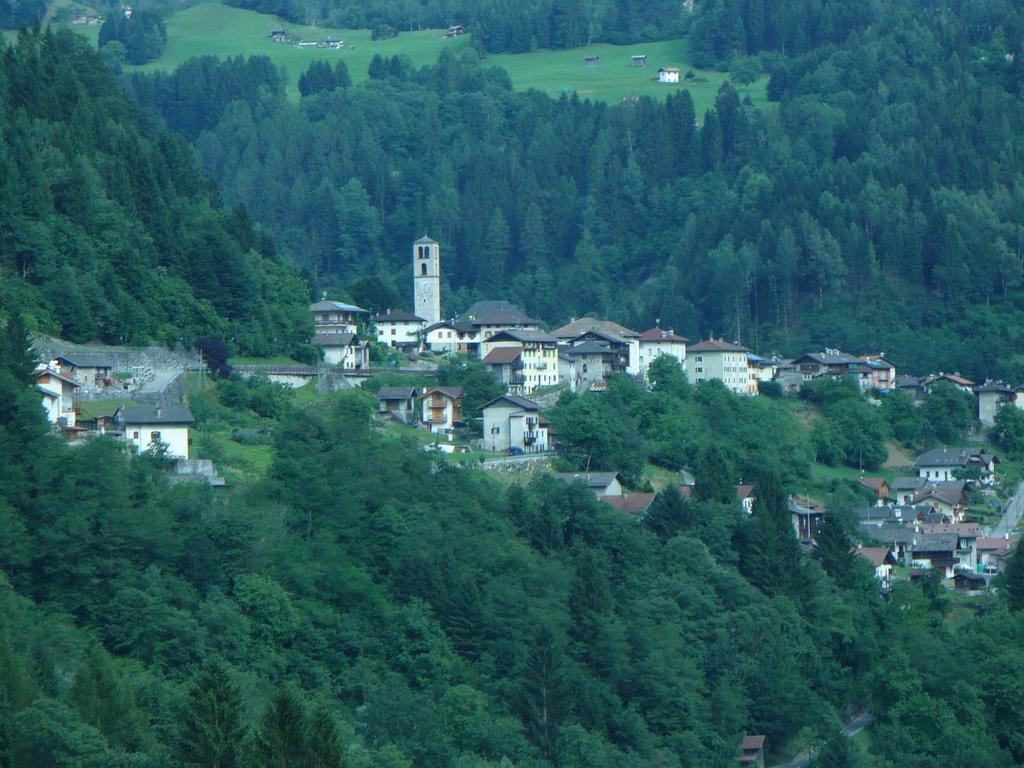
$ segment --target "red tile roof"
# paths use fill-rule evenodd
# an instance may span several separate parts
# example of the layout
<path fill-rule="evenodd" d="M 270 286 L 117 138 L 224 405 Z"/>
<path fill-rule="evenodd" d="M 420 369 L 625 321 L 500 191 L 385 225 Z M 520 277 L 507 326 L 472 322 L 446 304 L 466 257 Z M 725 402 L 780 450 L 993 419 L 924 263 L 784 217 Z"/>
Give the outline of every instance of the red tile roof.
<path fill-rule="evenodd" d="M 647 511 L 655 499 L 656 493 L 628 493 L 621 496 L 605 496 L 602 500 L 624 513 L 636 515 Z"/>
<path fill-rule="evenodd" d="M 684 343 L 688 341 L 688 338 L 677 335 L 671 330 L 667 331 L 654 327 L 640 334 L 640 341 L 663 341 L 680 342 Z"/>
<path fill-rule="evenodd" d="M 857 550 L 857 554 L 865 558 L 876 567 L 883 565 L 889 557 L 891 550 L 887 547 L 862 547 Z"/>
<path fill-rule="evenodd" d="M 522 347 L 499 347 L 491 350 L 483 359 L 483 364 L 507 364 L 512 362 L 519 358 L 522 352 Z"/>
<path fill-rule="evenodd" d="M 748 348 L 735 344 L 721 340 L 712 339 L 699 342 L 690 346 L 688 352 L 750 352 Z"/>

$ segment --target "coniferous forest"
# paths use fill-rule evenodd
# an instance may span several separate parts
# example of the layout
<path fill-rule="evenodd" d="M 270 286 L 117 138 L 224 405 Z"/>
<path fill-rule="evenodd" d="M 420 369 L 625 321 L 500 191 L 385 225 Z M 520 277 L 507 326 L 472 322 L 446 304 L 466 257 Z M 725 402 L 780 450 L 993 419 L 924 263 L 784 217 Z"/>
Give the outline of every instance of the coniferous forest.
<path fill-rule="evenodd" d="M 697 115 L 687 92 L 610 106 L 577 98 L 513 92 L 507 76 L 472 53 L 415 71 L 399 58 L 377 62 L 366 85 L 308 91 L 299 105 L 286 104 L 279 75 L 268 64 L 195 60 L 175 74 L 131 77 L 129 90 L 193 142 L 204 170 L 217 179 L 228 204 L 241 203 L 274 234 L 277 248 L 302 264 L 316 283 L 344 289 L 361 277 L 379 277 L 404 297 L 407 245 L 426 230 L 443 243 L 448 315 L 477 299 L 505 296 L 552 324 L 590 311 L 638 327 L 661 323 L 695 339 L 713 332 L 742 342 L 763 354 L 823 344 L 884 351 L 920 372 L 949 369 L 1018 381 L 1024 374 L 1014 350 L 1021 342 L 1024 210 L 1019 158 L 1024 127 L 1019 49 L 1023 15 L 1013 3 L 943 5 L 903 0 L 892 3 L 857 3 L 863 12 L 844 26 L 809 11 L 792 15 L 784 30 L 765 28 L 754 38 L 752 10 L 727 10 L 746 37 L 729 36 L 713 22 L 722 4 L 707 3 L 694 21 L 693 45 L 716 61 L 750 48 L 769 75 L 767 108 L 747 103 L 743 86 L 724 85 L 712 109 Z"/>
<path fill-rule="evenodd" d="M 640 327 L 659 322 L 691 337 L 726 334 L 764 352 L 826 343 L 886 351 L 913 368 L 1024 379 L 1024 192 L 1021 3 L 787 2 L 777 14 L 760 2 L 708 0 L 686 16 L 644 16 L 662 4 L 534 2 L 514 21 L 494 2 L 467 9 L 496 42 L 417 70 L 401 57 L 377 60 L 360 86 L 342 66 L 304 72 L 301 102 L 287 102 L 283 75 L 266 59 L 193 59 L 174 73 L 116 75 L 73 33 L 23 29 L 0 62 L 0 768 L 655 768 L 731 768 L 743 734 L 764 734 L 777 755 L 812 746 L 816 768 L 1009 768 L 1024 764 L 1024 554 L 1012 554 L 995 593 L 967 608 L 934 583 L 901 581 L 883 598 L 869 563 L 851 550 L 854 505 L 873 501 L 853 479 L 833 479 L 814 552 L 799 546 L 787 506 L 822 466 L 879 467 L 890 443 L 912 448 L 923 433 L 952 445 L 976 425 L 969 396 L 939 384 L 919 408 L 900 392 L 875 409 L 854 385 L 809 386 L 796 398 L 735 396 L 715 380 L 691 387 L 679 365 L 660 360 L 646 385 L 614 375 L 603 392 L 564 393 L 547 412 L 560 439 L 560 468 L 619 471 L 630 490 L 648 489 L 647 471 L 693 470 L 693 489 L 664 484 L 645 515 L 635 518 L 548 474 L 518 482 L 451 461 L 374 419 L 373 385 L 314 398 L 255 377 L 191 375 L 186 393 L 197 451 L 222 463 L 226 449 L 215 435 L 236 429 L 261 443 L 226 489 L 171 481 L 159 450 L 132 456 L 109 435 L 70 444 L 49 428 L 35 384 L 32 331 L 83 341 L 191 346 L 208 336 L 233 355 L 291 355 L 310 338 L 309 301 L 326 289 L 379 309 L 408 298 L 408 243 L 427 230 L 442 243 L 447 315 L 481 298 L 509 298 L 550 325 L 587 311 Z M 613 105 L 514 90 L 506 73 L 488 64 L 485 51 L 661 38 L 683 32 L 705 63 L 755 57 L 769 78 L 769 105 L 755 108 L 741 84 L 723 86 L 712 109 L 698 115 L 687 92 Z M 369 0 L 337 10 L 410 25 L 408 7 Z M 842 724 L 861 712 L 875 718 L 867 745 L 839 737 Z M 998 440 L 1020 452 L 1022 425 L 1002 418 Z M 739 482 L 757 485 L 752 515 L 735 498 Z"/>

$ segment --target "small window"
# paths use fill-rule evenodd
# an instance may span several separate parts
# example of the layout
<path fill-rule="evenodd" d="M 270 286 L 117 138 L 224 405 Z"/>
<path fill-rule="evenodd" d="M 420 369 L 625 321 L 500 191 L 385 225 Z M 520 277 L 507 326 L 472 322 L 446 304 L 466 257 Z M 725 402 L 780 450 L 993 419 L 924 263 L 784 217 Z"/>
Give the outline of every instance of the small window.
<path fill-rule="evenodd" d="M 150 441 L 155 444 L 161 442 L 161 433 L 158 431 L 152 431 L 150 437 Z"/>
<path fill-rule="evenodd" d="M 422 262 L 421 267 L 421 275 L 426 277 L 427 273 L 427 264 Z"/>
<path fill-rule="evenodd" d="M 139 439 L 140 433 L 137 431 L 133 431 L 133 439 Z"/>

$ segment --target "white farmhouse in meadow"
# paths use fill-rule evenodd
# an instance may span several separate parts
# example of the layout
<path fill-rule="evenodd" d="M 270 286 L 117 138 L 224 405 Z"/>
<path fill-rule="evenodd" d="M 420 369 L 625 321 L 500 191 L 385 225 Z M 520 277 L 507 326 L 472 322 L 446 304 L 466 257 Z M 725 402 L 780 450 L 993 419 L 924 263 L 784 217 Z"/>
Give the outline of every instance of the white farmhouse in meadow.
<path fill-rule="evenodd" d="M 483 406 L 483 446 L 484 450 L 505 451 L 539 452 L 548 450 L 548 429 L 541 419 L 539 405 L 531 400 L 515 395 L 504 395 Z"/>
<path fill-rule="evenodd" d="M 180 406 L 120 406 L 114 414 L 114 425 L 123 432 L 123 438 L 138 454 L 161 444 L 167 445 L 167 456 L 174 458 L 189 459 L 189 426 L 195 421 L 188 408 Z"/>
<path fill-rule="evenodd" d="M 397 348 L 414 348 L 419 345 L 421 329 L 426 325 L 423 318 L 404 310 L 389 310 L 373 318 L 378 343 Z"/>
<path fill-rule="evenodd" d="M 655 326 L 639 335 L 639 365 L 641 374 L 646 377 L 650 364 L 660 356 L 666 355 L 677 359 L 681 366 L 685 368 L 686 364 L 686 352 L 688 339 L 678 335 L 672 330 L 664 330 Z"/>
<path fill-rule="evenodd" d="M 75 427 L 76 421 L 75 400 L 79 384 L 73 379 L 49 368 L 36 370 L 36 387 L 42 398 L 42 403 L 50 423 L 67 427 Z"/>
<path fill-rule="evenodd" d="M 658 72 L 658 83 L 678 83 L 680 79 L 680 70 L 676 67 L 661 67 Z"/>

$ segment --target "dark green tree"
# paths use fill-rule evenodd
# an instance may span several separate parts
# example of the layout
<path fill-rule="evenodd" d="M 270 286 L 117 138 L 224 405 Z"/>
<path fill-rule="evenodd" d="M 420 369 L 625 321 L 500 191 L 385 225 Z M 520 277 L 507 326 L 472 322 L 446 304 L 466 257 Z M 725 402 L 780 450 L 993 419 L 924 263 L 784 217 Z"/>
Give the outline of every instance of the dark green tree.
<path fill-rule="evenodd" d="M 193 681 L 179 727 L 177 751 L 178 760 L 188 766 L 199 768 L 234 768 L 238 763 L 238 758 L 244 731 L 242 719 L 242 703 L 237 689 L 225 667 L 218 663 L 209 663 L 199 671 Z"/>
<path fill-rule="evenodd" d="M 0 363 L 21 383 L 26 385 L 32 383 L 37 362 L 35 353 L 33 352 L 31 338 L 20 313 L 12 312 L 7 318 L 0 347 Z"/>
<path fill-rule="evenodd" d="M 1018 611 L 1024 609 L 1024 551 L 1019 543 L 1013 554 L 1009 559 L 1004 573 L 1002 577 L 1002 588 L 1011 610 Z"/>
<path fill-rule="evenodd" d="M 323 703 L 314 707 L 309 719 L 306 737 L 308 766 L 312 768 L 344 768 L 343 747 L 334 717 L 329 709 Z"/>
<path fill-rule="evenodd" d="M 694 488 L 694 497 L 699 501 L 712 501 L 727 504 L 736 503 L 736 485 L 729 465 L 722 451 L 714 442 L 708 444 L 700 454 L 694 473 L 696 482 Z"/>
<path fill-rule="evenodd" d="M 528 649 L 519 674 L 518 693 L 518 709 L 535 744 L 548 759 L 552 759 L 556 752 L 560 724 L 572 709 L 572 693 L 565 666 L 563 651 L 554 634 L 548 627 L 542 626 L 536 633 Z"/>
<path fill-rule="evenodd" d="M 256 736 L 255 755 L 256 764 L 262 768 L 300 768 L 308 764 L 309 755 L 308 751 L 309 743 L 307 739 L 309 726 L 305 706 L 299 694 L 287 685 L 280 685 L 267 703 L 258 727 Z"/>

